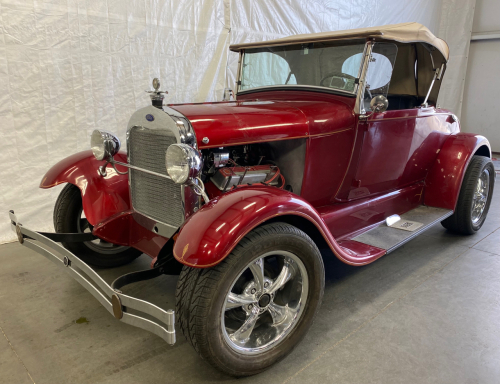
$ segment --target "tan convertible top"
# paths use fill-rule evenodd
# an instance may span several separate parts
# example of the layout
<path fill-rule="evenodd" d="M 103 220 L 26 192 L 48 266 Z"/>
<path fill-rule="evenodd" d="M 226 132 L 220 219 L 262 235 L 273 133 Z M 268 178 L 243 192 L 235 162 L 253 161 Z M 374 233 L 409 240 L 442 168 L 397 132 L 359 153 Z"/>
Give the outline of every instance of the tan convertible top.
<path fill-rule="evenodd" d="M 313 42 L 318 41 L 327 41 L 341 39 L 345 39 L 366 38 L 370 37 L 396 41 L 403 43 L 415 43 L 417 42 L 430 44 L 440 51 L 447 62 L 449 58 L 449 47 L 445 41 L 433 35 L 427 27 L 415 22 L 403 23 L 366 28 L 329 32 L 294 35 L 287 37 L 268 41 L 238 44 L 234 44 L 229 47 L 231 51 L 238 51 L 243 49 L 284 45 Z"/>

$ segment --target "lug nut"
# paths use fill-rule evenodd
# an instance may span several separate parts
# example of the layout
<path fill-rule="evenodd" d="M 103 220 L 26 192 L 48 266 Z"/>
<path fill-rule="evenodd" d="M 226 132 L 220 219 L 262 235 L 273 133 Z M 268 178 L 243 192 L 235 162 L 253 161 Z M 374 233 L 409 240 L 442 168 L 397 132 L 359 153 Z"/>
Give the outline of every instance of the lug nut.
<path fill-rule="evenodd" d="M 250 311 L 253 307 L 253 305 L 251 304 L 250 305 L 249 303 L 248 308 Z"/>
<path fill-rule="evenodd" d="M 251 291 L 252 294 L 255 294 L 256 293 L 256 289 L 254 287 Z"/>
<path fill-rule="evenodd" d="M 265 281 L 264 286 L 266 289 L 269 285 L 269 283 L 267 282 L 266 283 Z"/>

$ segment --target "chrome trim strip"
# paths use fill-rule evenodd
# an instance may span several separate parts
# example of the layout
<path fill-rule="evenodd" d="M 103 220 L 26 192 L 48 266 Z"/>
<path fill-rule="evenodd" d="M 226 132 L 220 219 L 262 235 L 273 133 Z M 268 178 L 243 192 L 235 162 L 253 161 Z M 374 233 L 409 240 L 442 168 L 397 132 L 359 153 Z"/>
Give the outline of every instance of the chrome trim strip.
<path fill-rule="evenodd" d="M 175 136 L 178 137 L 178 142 L 189 145 L 196 149 L 197 149 L 197 144 L 196 135 L 194 130 L 189 120 L 183 114 L 176 110 L 168 106 L 163 106 L 163 111 L 169 115 L 174 121 L 179 130 L 179 134 Z"/>
<path fill-rule="evenodd" d="M 272 90 L 278 88 L 302 89 L 309 90 L 307 89 L 322 91 L 327 91 L 333 93 L 339 93 L 344 94 L 347 96 L 356 96 L 356 88 L 351 92 L 340 89 L 327 87 L 308 85 L 302 85 L 292 84 L 286 85 L 280 85 L 266 86 L 256 87 L 239 91 L 239 95 L 255 92 L 259 92 L 267 89 Z"/>
<path fill-rule="evenodd" d="M 356 98 L 356 103 L 354 109 L 354 113 L 361 115 L 364 115 L 366 112 L 363 105 L 364 95 L 366 83 L 366 77 L 369 63 L 369 59 L 371 55 L 373 47 L 373 42 L 367 41 L 365 46 L 364 57 L 361 69 L 361 73 L 359 77 L 359 81 Z"/>
<path fill-rule="evenodd" d="M 39 253 L 67 272 L 73 278 L 77 281 L 104 306 L 105 309 L 112 314 L 114 313 L 111 298 L 113 295 L 118 296 L 122 305 L 123 316 L 119 319 L 125 323 L 147 330 L 162 338 L 169 344 L 173 345 L 176 341 L 175 326 L 175 312 L 172 310 L 164 310 L 154 304 L 124 294 L 119 291 L 114 290 L 91 268 L 76 256 L 63 247 L 44 236 L 23 226 L 16 221 L 17 228 L 20 228 L 21 233 L 26 237 L 22 244 Z M 144 313 L 154 318 L 153 320 L 147 319 L 127 312 L 131 309 Z M 54 254 L 56 253 L 64 257 L 62 259 Z M 15 215 L 9 212 L 12 220 Z M 159 320 L 158 324 L 154 320 Z M 41 243 L 44 247 L 37 243 Z"/>
<path fill-rule="evenodd" d="M 171 178 L 167 175 L 148 170 L 143 168 L 137 167 L 127 163 L 125 163 L 111 159 L 110 163 L 119 165 L 136 170 L 150 174 L 160 177 L 165 178 L 171 180 Z"/>
<path fill-rule="evenodd" d="M 239 57 L 237 73 L 236 80 L 235 101 L 236 99 L 236 97 L 239 92 L 241 81 L 242 72 L 241 69 L 243 64 L 245 51 L 243 50 L 242 49 L 239 53 Z"/>

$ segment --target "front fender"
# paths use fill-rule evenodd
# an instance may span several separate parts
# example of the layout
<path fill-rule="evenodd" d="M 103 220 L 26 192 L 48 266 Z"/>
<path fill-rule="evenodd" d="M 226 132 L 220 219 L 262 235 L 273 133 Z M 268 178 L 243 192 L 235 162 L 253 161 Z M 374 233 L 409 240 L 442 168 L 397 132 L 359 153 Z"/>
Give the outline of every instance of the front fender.
<path fill-rule="evenodd" d="M 482 147 L 488 147 L 489 157 L 491 154 L 491 149 L 489 141 L 483 136 L 470 133 L 460 133 L 458 134 L 449 136 L 444 143 L 438 155 L 425 180 L 425 187 L 424 204 L 429 206 L 455 210 L 466 169 L 473 155 Z"/>
<path fill-rule="evenodd" d="M 175 258 L 181 263 L 192 267 L 205 268 L 218 264 L 228 255 L 243 237 L 256 227 L 266 221 L 279 216 L 290 215 L 296 215 L 308 220 L 315 225 L 335 255 L 346 263 L 354 265 L 363 265 L 385 254 L 385 250 L 377 250 L 375 254 L 373 249 L 366 251 L 364 255 L 356 254 L 345 247 L 338 244 L 331 234 L 323 220 L 315 209 L 307 201 L 292 193 L 274 187 L 264 186 L 251 186 L 240 188 L 222 195 L 212 200 L 189 218 L 181 228 L 175 241 L 173 252 Z"/>
<path fill-rule="evenodd" d="M 81 152 L 77 153 L 62 160 L 49 169 L 40 183 L 40 187 L 45 189 L 50 188 L 62 183 L 70 183 L 75 185 L 81 190 L 83 207 L 87 219 L 94 227 L 105 219 L 118 213 L 129 210 L 131 208 L 128 184 L 128 175 L 120 175 L 110 166 L 107 167 L 107 175 L 104 177 L 99 174 L 98 168 L 105 162 L 96 160 L 91 150 Z M 127 158 L 126 153 L 121 152 L 114 156 L 118 161 L 127 162 Z M 127 171 L 122 166 L 119 171 Z"/>

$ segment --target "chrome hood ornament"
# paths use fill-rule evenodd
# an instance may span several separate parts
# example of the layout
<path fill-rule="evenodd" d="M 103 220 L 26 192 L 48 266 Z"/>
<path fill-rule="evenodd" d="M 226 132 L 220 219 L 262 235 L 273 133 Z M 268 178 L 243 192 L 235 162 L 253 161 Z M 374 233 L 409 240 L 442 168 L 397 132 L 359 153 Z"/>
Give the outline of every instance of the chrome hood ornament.
<path fill-rule="evenodd" d="M 150 94 L 151 102 L 152 100 L 152 105 L 156 107 L 157 108 L 161 109 L 163 104 L 164 95 L 169 93 L 166 91 L 159 91 L 161 84 L 159 79 L 158 78 L 154 78 L 152 82 L 152 83 L 154 90 L 152 91 L 145 91 Z"/>

